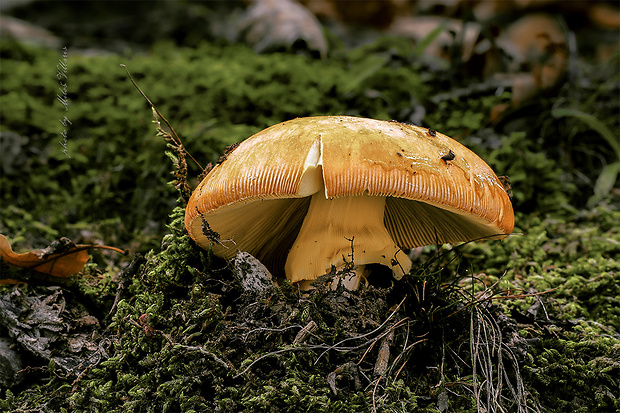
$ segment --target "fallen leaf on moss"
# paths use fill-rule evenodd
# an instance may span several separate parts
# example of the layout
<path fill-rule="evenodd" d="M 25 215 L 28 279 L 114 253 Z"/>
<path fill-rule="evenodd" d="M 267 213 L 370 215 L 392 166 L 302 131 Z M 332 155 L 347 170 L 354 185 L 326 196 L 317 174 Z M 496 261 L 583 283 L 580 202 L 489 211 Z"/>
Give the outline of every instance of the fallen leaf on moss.
<path fill-rule="evenodd" d="M 597 27 L 605 29 L 616 30 L 620 29 L 620 9 L 615 4 L 595 3 L 588 9 L 588 16 L 590 19 Z"/>
<path fill-rule="evenodd" d="M 474 54 L 476 45 L 479 39 L 482 28 L 480 25 L 474 22 L 466 22 L 456 19 L 452 19 L 439 16 L 407 16 L 397 18 L 390 27 L 388 33 L 414 41 L 420 54 L 424 52 L 427 54 L 442 58 L 447 61 L 451 61 L 450 49 L 457 41 L 461 43 L 461 56 L 464 61 L 469 61 Z"/>
<path fill-rule="evenodd" d="M 303 6 L 295 1 L 289 0 L 258 0 L 248 10 L 240 24 L 239 33 L 259 53 L 270 50 L 276 50 L 281 47 L 287 48 L 293 48 L 298 41 L 304 42 L 309 50 L 318 51 L 322 58 L 327 55 L 327 44 L 320 24 L 315 16 Z"/>
<path fill-rule="evenodd" d="M 88 250 L 98 248 L 109 249 L 120 253 L 125 254 L 126 252 L 117 248 L 99 245 L 81 244 L 76 245 L 72 241 L 65 237 L 53 242 L 50 246 L 44 249 L 18 254 L 13 251 L 7 239 L 4 235 L 0 234 L 0 257 L 6 262 L 15 266 L 31 269 L 38 272 L 52 276 L 65 278 L 80 272 L 89 258 Z"/>

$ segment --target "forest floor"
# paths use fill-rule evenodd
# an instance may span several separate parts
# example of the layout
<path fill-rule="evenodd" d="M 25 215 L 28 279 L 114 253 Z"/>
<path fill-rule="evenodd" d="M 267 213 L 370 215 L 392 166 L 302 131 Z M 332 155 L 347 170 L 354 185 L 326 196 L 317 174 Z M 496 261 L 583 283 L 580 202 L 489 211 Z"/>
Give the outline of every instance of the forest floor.
<path fill-rule="evenodd" d="M 1 234 L 5 235 L 0 277 L 0 411 L 271 412 L 459 412 L 472 411 L 611 412 L 620 410 L 620 221 L 620 68 L 615 3 L 546 3 L 542 6 L 494 11 L 469 10 L 465 1 L 453 9 L 411 11 L 396 25 L 395 10 L 382 10 L 389 22 L 361 24 L 348 14 L 303 14 L 308 26 L 319 15 L 323 31 L 299 31 L 294 41 L 253 41 L 248 15 L 256 26 L 266 18 L 241 2 L 161 2 L 157 8 L 143 2 L 129 12 L 116 3 L 24 2 L 7 11 L 16 24 L 33 23 L 28 36 L 3 34 L 0 49 Z M 416 250 L 413 270 L 400 281 L 375 282 L 355 292 L 328 289 L 329 274 L 307 295 L 286 281 L 265 296 L 244 291 L 232 264 L 200 248 L 189 238 L 183 223 L 185 202 L 174 182 L 185 178 L 195 188 L 201 168 L 188 161 L 189 175 L 176 174 L 179 160 L 170 142 L 157 135 L 152 110 L 130 81 L 123 63 L 144 92 L 181 137 L 188 152 L 203 165 L 216 162 L 227 147 L 267 127 L 292 118 L 317 115 L 348 115 L 413 123 L 445 133 L 473 150 L 499 174 L 510 176 L 516 227 L 506 240 L 426 247 Z M 64 236 L 81 245 L 109 245 L 128 251 L 124 254 L 104 249 L 90 249 L 90 258 L 79 273 L 68 277 L 7 264 L 8 243 L 17 252 L 43 249 Z M 521 46 L 510 34 L 515 24 L 531 17 L 552 19 L 530 22 L 531 42 Z M 232 22 L 246 21 L 245 31 L 232 33 Z M 474 36 L 465 35 L 465 21 L 474 28 Z M 613 20 L 601 22 L 597 7 Z M 410 30 L 429 24 L 422 36 Z"/>

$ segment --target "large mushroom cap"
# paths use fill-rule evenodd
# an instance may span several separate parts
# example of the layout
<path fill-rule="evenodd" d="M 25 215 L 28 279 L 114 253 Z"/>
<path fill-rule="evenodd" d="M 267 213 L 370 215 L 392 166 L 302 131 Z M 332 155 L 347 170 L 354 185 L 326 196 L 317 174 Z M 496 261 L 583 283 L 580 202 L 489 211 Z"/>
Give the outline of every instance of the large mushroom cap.
<path fill-rule="evenodd" d="M 505 237 L 514 227 L 514 215 L 509 197 L 495 174 L 486 163 L 470 150 L 443 134 L 409 124 L 343 116 L 327 116 L 295 119 L 275 125 L 256 134 L 241 143 L 205 177 L 192 195 L 186 209 L 185 224 L 190 236 L 203 248 L 213 247 L 214 254 L 231 259 L 239 251 L 246 251 L 257 257 L 276 275 L 286 268 L 286 276 L 293 281 L 313 279 L 352 259 L 356 264 L 379 263 L 389 266 L 397 277 L 408 271 L 411 264 L 401 249 L 426 245 Z"/>

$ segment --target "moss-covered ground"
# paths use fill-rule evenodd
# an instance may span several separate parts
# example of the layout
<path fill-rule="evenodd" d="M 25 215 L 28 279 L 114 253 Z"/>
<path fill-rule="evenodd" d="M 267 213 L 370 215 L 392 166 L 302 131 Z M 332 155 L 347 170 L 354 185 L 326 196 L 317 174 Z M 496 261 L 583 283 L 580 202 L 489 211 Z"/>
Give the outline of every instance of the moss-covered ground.
<path fill-rule="evenodd" d="M 45 345 L 40 352 L 18 340 L 7 309 L 1 313 L 0 336 L 21 359 L 21 367 L 0 385 L 0 411 L 237 412 L 420 412 L 475 411 L 610 412 L 620 410 L 620 189 L 608 166 L 620 161 L 612 140 L 618 141 L 620 126 L 618 53 L 600 62 L 587 55 L 575 57 L 561 83 L 505 113 L 499 122 L 489 122 L 491 110 L 510 101 L 511 93 L 485 90 L 483 80 L 471 75 L 464 64 L 441 65 L 401 39 L 385 38 L 353 50 L 335 46 L 327 59 L 287 52 L 258 55 L 245 45 L 207 38 L 187 46 L 159 39 L 140 52 L 97 52 L 69 47 L 66 65 L 67 107 L 59 101 L 58 67 L 64 52 L 4 39 L 0 44 L 1 232 L 8 237 L 16 250 L 42 248 L 63 235 L 82 243 L 97 242 L 131 250 L 127 257 L 97 251 L 82 273 L 68 280 L 37 282 L 22 271 L 2 265 L 2 278 L 28 279 L 32 282 L 0 286 L 0 298 L 21 313 L 19 326 Z M 341 114 L 418 123 L 457 138 L 485 159 L 494 170 L 511 178 L 516 220 L 515 233 L 503 241 L 423 248 L 410 275 L 395 283 L 377 282 L 359 292 L 335 291 L 320 287 L 308 296 L 286 282 L 265 298 L 244 293 L 228 264 L 192 243 L 183 226 L 184 202 L 171 183 L 173 168 L 165 141 L 156 135 L 151 110 L 128 79 L 120 64 L 125 64 L 142 89 L 177 130 L 189 152 L 204 165 L 217 160 L 225 147 L 273 124 L 298 116 Z M 28 320 L 35 311 L 28 304 L 56 310 L 56 324 L 33 327 Z M 190 163 L 190 177 L 197 177 L 200 169 Z M 299 332 L 315 324 L 303 338 Z"/>

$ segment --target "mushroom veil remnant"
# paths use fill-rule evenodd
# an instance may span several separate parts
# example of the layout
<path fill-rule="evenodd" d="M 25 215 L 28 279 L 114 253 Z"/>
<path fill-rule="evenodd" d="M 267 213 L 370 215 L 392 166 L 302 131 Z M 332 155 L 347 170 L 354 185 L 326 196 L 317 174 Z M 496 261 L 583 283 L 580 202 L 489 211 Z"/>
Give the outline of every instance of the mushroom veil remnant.
<path fill-rule="evenodd" d="M 204 249 L 211 247 L 216 255 L 229 259 L 242 250 L 254 255 L 276 275 L 284 274 L 293 282 L 312 280 L 352 261 L 355 266 L 376 263 L 389 267 L 398 280 L 411 269 L 411 261 L 402 250 L 430 244 L 452 243 L 480 239 L 502 239 L 513 230 L 514 215 L 510 199 L 496 175 L 484 161 L 466 147 L 438 132 L 429 135 L 428 129 L 402 123 L 343 116 L 325 116 L 295 119 L 272 126 L 243 141 L 227 155 L 225 160 L 210 171 L 191 196 L 186 209 L 185 224 L 190 236 Z"/>

